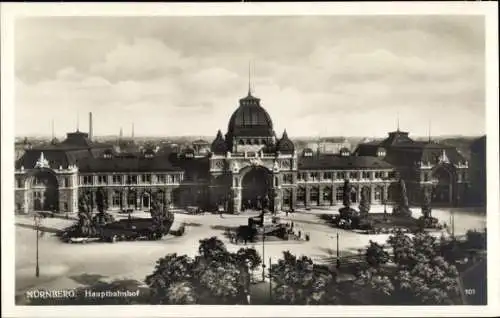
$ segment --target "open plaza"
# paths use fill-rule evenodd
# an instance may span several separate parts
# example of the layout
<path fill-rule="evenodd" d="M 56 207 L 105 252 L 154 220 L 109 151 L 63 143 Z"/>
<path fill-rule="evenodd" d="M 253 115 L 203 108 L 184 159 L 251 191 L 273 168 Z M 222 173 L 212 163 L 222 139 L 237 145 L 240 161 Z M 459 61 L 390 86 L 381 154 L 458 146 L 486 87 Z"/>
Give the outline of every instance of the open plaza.
<path fill-rule="evenodd" d="M 135 280 L 142 284 L 145 277 L 153 272 L 156 260 L 170 253 L 193 256 L 197 253 L 199 240 L 216 236 L 226 244 L 228 250 L 233 252 L 244 246 L 244 243 L 233 244 L 224 235 L 224 227 L 234 227 L 245 224 L 250 216 L 258 216 L 258 212 L 248 212 L 236 215 L 226 214 L 221 215 L 208 213 L 196 215 L 179 212 L 175 214 L 174 228 L 183 223 L 187 225 L 185 234 L 179 237 L 168 235 L 161 240 L 149 241 L 135 241 L 111 243 L 95 242 L 84 244 L 68 244 L 61 241 L 54 233 L 75 223 L 76 219 L 52 218 L 42 218 L 39 230 L 44 233 L 39 238 L 39 255 L 40 277 L 35 277 L 36 251 L 36 233 L 32 217 L 25 215 L 16 215 L 16 235 L 15 239 L 16 267 L 16 293 L 22 296 L 27 290 L 40 289 L 70 289 L 86 285 L 84 277 L 98 277 L 102 281 L 111 281 L 124 279 Z M 277 213 L 282 222 L 294 222 L 295 230 L 310 234 L 310 240 L 275 241 L 248 243 L 246 247 L 254 247 L 264 258 L 266 262 L 275 262 L 282 257 L 282 253 L 287 250 L 298 256 L 303 255 L 311 257 L 315 262 L 327 264 L 332 263 L 337 251 L 336 237 L 339 233 L 340 258 L 358 254 L 367 247 L 370 240 L 384 244 L 390 234 L 367 235 L 332 227 L 319 217 L 324 214 L 338 214 L 336 210 L 313 209 L 308 211 L 297 211 L 287 215 L 283 212 Z M 433 214 L 440 222 L 450 224 L 453 215 L 454 234 L 458 236 L 465 234 L 470 229 L 483 230 L 486 226 L 486 215 L 477 209 L 455 208 L 434 209 Z M 417 219 L 420 215 L 420 208 L 414 208 L 411 215 Z M 372 212 L 383 212 L 383 206 L 373 206 Z M 147 217 L 147 213 L 135 211 L 134 216 Z"/>

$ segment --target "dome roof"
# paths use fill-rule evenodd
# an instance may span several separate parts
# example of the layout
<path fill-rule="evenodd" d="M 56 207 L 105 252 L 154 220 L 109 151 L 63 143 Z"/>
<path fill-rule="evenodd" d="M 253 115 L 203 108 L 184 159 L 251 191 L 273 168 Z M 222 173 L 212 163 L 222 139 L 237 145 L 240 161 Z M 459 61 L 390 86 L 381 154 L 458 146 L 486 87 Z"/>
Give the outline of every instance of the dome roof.
<path fill-rule="evenodd" d="M 286 130 L 284 130 L 282 138 L 278 141 L 277 145 L 276 150 L 285 153 L 292 153 L 294 150 L 294 145 L 293 143 L 288 137 Z"/>
<path fill-rule="evenodd" d="M 249 93 L 247 97 L 240 99 L 240 105 L 236 111 L 231 116 L 228 127 L 228 136 L 232 137 L 237 136 L 268 137 L 274 136 L 273 126 L 271 118 L 264 108 L 260 104 L 260 99 L 253 96 Z"/>
<path fill-rule="evenodd" d="M 214 153 L 226 153 L 227 151 L 227 146 L 225 141 L 220 130 L 219 130 L 216 137 L 212 143 L 211 146 L 211 151 Z"/>

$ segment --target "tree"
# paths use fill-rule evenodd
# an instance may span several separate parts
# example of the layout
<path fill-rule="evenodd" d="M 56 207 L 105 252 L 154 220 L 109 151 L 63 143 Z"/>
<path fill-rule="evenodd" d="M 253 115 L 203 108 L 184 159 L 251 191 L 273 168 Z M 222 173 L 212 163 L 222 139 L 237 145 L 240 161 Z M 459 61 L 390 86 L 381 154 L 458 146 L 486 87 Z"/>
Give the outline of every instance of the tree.
<path fill-rule="evenodd" d="M 295 305 L 334 304 L 338 303 L 338 291 L 334 275 L 327 268 L 315 265 L 311 259 L 305 256 L 298 258 L 287 251 L 283 253 L 283 259 L 280 259 L 277 264 L 273 264 L 270 270 L 272 279 L 274 283 L 272 294 L 276 303 L 280 304 Z"/>
<path fill-rule="evenodd" d="M 434 237 L 421 233 L 416 235 L 412 238 L 401 233 L 399 233 L 389 239 L 389 244 L 393 246 L 394 260 L 398 267 L 397 273 L 393 278 L 393 282 L 396 288 L 394 301 L 403 304 L 421 304 L 428 305 L 451 304 L 456 300 L 459 293 L 458 280 L 458 272 L 455 266 L 451 265 L 447 262 L 438 253 L 440 250 L 440 246 Z"/>
<path fill-rule="evenodd" d="M 96 202 L 98 213 L 95 219 L 95 223 L 102 225 L 105 224 L 110 223 L 114 221 L 114 219 L 112 215 L 106 212 L 108 208 L 108 204 L 105 190 L 101 187 L 99 187 L 96 192 Z"/>
<path fill-rule="evenodd" d="M 426 187 L 422 189 L 422 213 L 425 219 L 431 217 L 431 197 L 430 190 Z"/>
<path fill-rule="evenodd" d="M 152 198 L 150 212 L 153 222 L 154 226 L 156 227 L 158 231 L 163 233 L 167 233 L 174 221 L 175 216 L 168 208 L 169 204 L 162 204 L 160 200 L 157 195 Z"/>
<path fill-rule="evenodd" d="M 223 243 L 215 237 L 200 240 L 199 252 L 194 259 L 184 255 L 170 254 L 157 261 L 154 272 L 146 277 L 146 282 L 151 289 L 154 303 L 163 304 L 239 304 L 244 302 L 248 293 L 249 274 L 249 268 L 256 268 L 260 263 L 260 257 L 254 249 L 241 249 L 236 253 L 229 253 Z"/>
<path fill-rule="evenodd" d="M 343 192 L 343 206 L 349 208 L 351 204 L 351 195 L 352 187 L 348 179 L 345 179 L 344 183 Z"/>
<path fill-rule="evenodd" d="M 176 282 L 171 284 L 168 288 L 167 293 L 169 296 L 168 300 L 168 304 L 178 305 L 180 304 L 184 305 L 185 304 L 196 304 L 197 300 L 195 290 L 193 286 L 190 282 Z"/>
<path fill-rule="evenodd" d="M 386 264 L 389 260 L 389 253 L 384 250 L 383 246 L 382 246 L 377 243 L 370 240 L 370 244 L 366 251 L 366 255 L 365 253 L 367 263 L 371 266 L 375 268 L 377 268 L 384 264 Z"/>
<path fill-rule="evenodd" d="M 361 198 L 359 208 L 360 215 L 363 217 L 367 217 L 370 210 L 370 191 L 367 187 L 363 188 L 361 194 Z"/>
<path fill-rule="evenodd" d="M 354 286 L 356 289 L 356 296 L 366 299 L 370 304 L 385 305 L 390 304 L 395 290 L 394 284 L 390 278 L 378 268 L 369 268 L 358 273 L 355 281 L 354 282 Z"/>
<path fill-rule="evenodd" d="M 177 295 L 173 295 L 169 293 L 176 289 L 170 289 L 173 284 L 188 283 L 194 279 L 193 275 L 194 261 L 186 255 L 178 256 L 175 252 L 157 260 L 154 272 L 146 277 L 145 282 L 151 289 L 152 301 L 157 304 L 162 304 L 171 303 L 177 299 L 183 299 Z"/>
<path fill-rule="evenodd" d="M 198 249 L 199 255 L 203 256 L 206 259 L 221 259 L 227 256 L 227 251 L 225 246 L 223 242 L 216 237 L 214 236 L 207 239 L 203 239 L 199 241 L 199 247 Z"/>
<path fill-rule="evenodd" d="M 255 270 L 262 262 L 262 260 L 260 256 L 254 248 L 240 248 L 236 253 L 237 259 L 240 264 L 244 264 L 249 266 L 249 270 Z"/>
<path fill-rule="evenodd" d="M 399 180 L 399 197 L 396 205 L 393 210 L 393 213 L 397 215 L 411 216 L 411 211 L 409 208 L 408 198 L 407 193 L 405 181 L 401 178 Z"/>
<path fill-rule="evenodd" d="M 78 206 L 79 210 L 78 215 L 79 220 L 78 220 L 76 229 L 77 233 L 73 233 L 70 235 L 79 235 L 85 237 L 90 237 L 96 235 L 97 231 L 93 220 L 92 215 L 90 204 L 90 197 L 88 193 L 82 193 L 79 198 Z"/>

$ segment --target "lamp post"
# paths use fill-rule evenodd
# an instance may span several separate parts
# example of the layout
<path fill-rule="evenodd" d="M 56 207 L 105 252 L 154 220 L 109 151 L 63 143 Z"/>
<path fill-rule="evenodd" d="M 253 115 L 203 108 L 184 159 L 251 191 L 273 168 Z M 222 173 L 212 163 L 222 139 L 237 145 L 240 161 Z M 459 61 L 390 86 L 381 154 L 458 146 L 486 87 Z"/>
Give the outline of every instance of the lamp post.
<path fill-rule="evenodd" d="M 262 281 L 265 281 L 265 266 L 266 268 L 265 261 L 265 236 L 264 225 L 262 225 Z"/>
<path fill-rule="evenodd" d="M 337 233 L 336 236 L 336 245 L 337 243 L 336 252 L 337 256 L 336 261 L 336 265 L 337 269 L 340 268 L 340 258 L 339 241 L 339 233 Z"/>
<path fill-rule="evenodd" d="M 40 222 L 41 220 L 39 215 L 35 213 L 34 217 L 34 221 L 36 232 L 36 263 L 35 276 L 38 277 L 39 277 L 40 273 L 39 266 L 39 232 Z"/>

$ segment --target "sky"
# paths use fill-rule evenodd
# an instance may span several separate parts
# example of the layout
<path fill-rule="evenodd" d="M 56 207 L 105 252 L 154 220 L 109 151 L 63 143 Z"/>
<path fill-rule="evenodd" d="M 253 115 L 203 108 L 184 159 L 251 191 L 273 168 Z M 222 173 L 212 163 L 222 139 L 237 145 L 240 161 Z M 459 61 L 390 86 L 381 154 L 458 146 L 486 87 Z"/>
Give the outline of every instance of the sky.
<path fill-rule="evenodd" d="M 56 137 L 79 127 L 80 131 L 88 131 L 88 113 L 93 112 L 94 135 L 117 135 L 121 127 L 125 136 L 130 135 L 133 122 L 136 136 L 175 136 L 192 135 L 215 136 L 218 129 L 225 133 L 230 116 L 238 106 L 238 100 L 247 95 L 250 60 L 252 91 L 273 119 L 275 131 L 280 136 L 285 128 L 289 136 L 354 136 L 383 137 L 397 126 L 415 136 L 427 136 L 430 127 L 431 135 L 477 135 L 485 133 L 485 49 L 484 19 L 479 16 L 309 16 L 269 17 L 264 16 L 214 17 L 54 17 L 17 19 L 15 26 L 15 136 L 50 135 L 53 120 Z"/>

